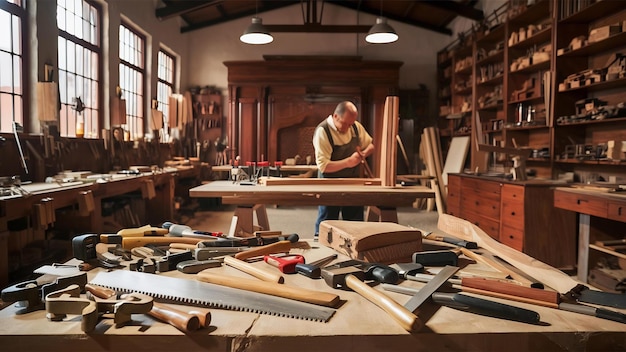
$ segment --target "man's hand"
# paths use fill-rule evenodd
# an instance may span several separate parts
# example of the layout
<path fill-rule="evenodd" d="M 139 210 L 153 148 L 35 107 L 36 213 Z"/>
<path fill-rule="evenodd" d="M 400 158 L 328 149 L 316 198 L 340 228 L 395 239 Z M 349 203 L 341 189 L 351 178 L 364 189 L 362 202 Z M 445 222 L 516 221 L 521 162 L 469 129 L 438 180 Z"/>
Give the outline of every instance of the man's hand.
<path fill-rule="evenodd" d="M 361 154 L 357 151 L 355 151 L 350 157 L 346 158 L 347 167 L 354 167 L 358 165 L 362 162 L 363 159 Z"/>

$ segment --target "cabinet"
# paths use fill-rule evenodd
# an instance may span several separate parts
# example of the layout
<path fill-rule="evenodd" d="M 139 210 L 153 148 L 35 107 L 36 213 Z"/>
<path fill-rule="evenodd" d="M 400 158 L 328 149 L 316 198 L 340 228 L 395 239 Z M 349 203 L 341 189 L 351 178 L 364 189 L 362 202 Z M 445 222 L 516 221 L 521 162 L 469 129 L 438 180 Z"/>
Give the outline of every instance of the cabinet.
<path fill-rule="evenodd" d="M 193 113 L 194 121 L 193 127 L 196 140 L 200 145 L 200 152 L 198 155 L 202 161 L 210 163 L 212 165 L 221 165 L 229 162 L 225 160 L 226 154 L 224 152 L 226 148 L 226 143 L 222 139 L 223 104 L 221 92 L 209 87 L 204 87 L 196 92 L 192 96 Z"/>
<path fill-rule="evenodd" d="M 553 207 L 553 183 L 536 181 L 514 182 L 501 179 L 462 174 L 449 174 L 448 179 L 448 213 L 467 220 L 478 226 L 493 238 L 511 247 L 558 268 L 573 268 L 576 262 L 576 214 Z"/>
<path fill-rule="evenodd" d="M 472 115 L 468 123 L 463 123 L 463 129 L 473 130 L 472 142 L 511 147 L 522 147 L 530 149 L 526 165 L 539 178 L 552 179 L 571 173 L 578 182 L 626 178 L 624 166 L 626 162 L 626 37 L 626 6 L 620 1 L 568 0 L 559 1 L 547 0 L 525 1 L 511 0 L 497 11 L 506 14 L 500 26 L 479 27 L 462 36 L 471 39 L 474 61 L 471 68 L 463 67 L 463 71 L 452 71 L 451 86 L 450 112 L 463 111 L 464 106 L 469 106 L 465 113 Z M 471 159 L 471 171 L 508 171 L 512 159 L 496 154 L 486 157 L 473 145 Z M 444 49 L 452 56 L 452 67 L 457 68 L 456 62 L 464 57 L 467 45 L 461 48 L 453 47 Z M 470 93 L 468 85 L 461 85 L 463 72 L 469 77 L 469 71 L 473 72 L 474 81 Z M 453 131 L 442 131 L 442 139 L 454 135 Z M 474 100 L 469 104 L 462 98 L 471 96 Z M 437 57 L 445 57 L 443 50 Z M 442 66 L 439 70 L 448 70 L 447 66 Z M 480 129 L 474 127 L 480 122 Z"/>

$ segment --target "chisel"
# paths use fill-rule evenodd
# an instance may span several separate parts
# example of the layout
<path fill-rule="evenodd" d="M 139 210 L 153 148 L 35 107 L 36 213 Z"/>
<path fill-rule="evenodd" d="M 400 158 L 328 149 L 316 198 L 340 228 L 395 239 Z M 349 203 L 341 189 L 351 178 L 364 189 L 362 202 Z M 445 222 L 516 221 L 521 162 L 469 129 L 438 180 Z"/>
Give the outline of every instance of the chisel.
<path fill-rule="evenodd" d="M 334 254 L 310 263 L 306 263 L 296 264 L 295 268 L 296 272 L 305 276 L 312 278 L 321 278 L 321 266 L 337 258 L 337 254 Z"/>

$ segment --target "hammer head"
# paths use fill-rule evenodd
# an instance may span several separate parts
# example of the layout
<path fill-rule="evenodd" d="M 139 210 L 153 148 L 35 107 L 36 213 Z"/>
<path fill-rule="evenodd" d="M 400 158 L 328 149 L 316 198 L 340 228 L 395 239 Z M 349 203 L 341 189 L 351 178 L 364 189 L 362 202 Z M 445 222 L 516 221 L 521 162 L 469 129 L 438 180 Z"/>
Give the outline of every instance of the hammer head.
<path fill-rule="evenodd" d="M 419 263 L 397 263 L 390 266 L 397 270 L 400 276 L 401 277 L 405 279 L 409 276 L 413 276 L 418 273 L 423 273 L 424 269 L 423 265 Z"/>
<path fill-rule="evenodd" d="M 348 267 L 326 268 L 321 270 L 321 277 L 325 280 L 326 284 L 333 288 L 338 288 L 347 289 L 347 285 L 345 283 L 345 278 L 349 275 L 353 275 L 363 282 L 365 279 L 365 272 L 358 268 L 352 266 Z"/>

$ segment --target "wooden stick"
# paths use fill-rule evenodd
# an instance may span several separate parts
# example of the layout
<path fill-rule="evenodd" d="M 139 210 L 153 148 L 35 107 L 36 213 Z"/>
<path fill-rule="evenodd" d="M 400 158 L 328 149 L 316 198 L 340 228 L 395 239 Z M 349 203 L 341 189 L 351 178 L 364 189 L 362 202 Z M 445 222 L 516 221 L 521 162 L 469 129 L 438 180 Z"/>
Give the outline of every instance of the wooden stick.
<path fill-rule="evenodd" d="M 506 273 L 513 279 L 518 282 L 522 285 L 530 287 L 534 283 L 523 276 L 516 273 L 510 270 L 504 266 L 497 262 L 493 260 L 480 255 L 472 251 L 465 248 L 459 247 L 462 253 L 469 258 L 487 265 L 501 272 Z"/>
<path fill-rule="evenodd" d="M 280 284 L 284 283 L 284 277 L 281 275 L 266 271 L 256 267 L 242 260 L 229 256 L 224 256 L 224 264 L 228 265 L 253 276 L 261 280 L 268 282 L 272 282 Z"/>
<path fill-rule="evenodd" d="M 200 319 L 196 316 L 179 310 L 157 302 L 153 302 L 153 306 L 151 311 L 148 314 L 158 319 L 168 323 L 184 332 L 191 332 L 200 328 Z"/>
<path fill-rule="evenodd" d="M 331 307 L 336 307 L 340 302 L 340 297 L 335 294 L 325 292 L 293 287 L 272 282 L 268 282 L 229 276 L 215 274 L 208 271 L 203 271 L 197 274 L 197 279 L 201 281 L 249 291 L 267 294 L 309 303 Z"/>

